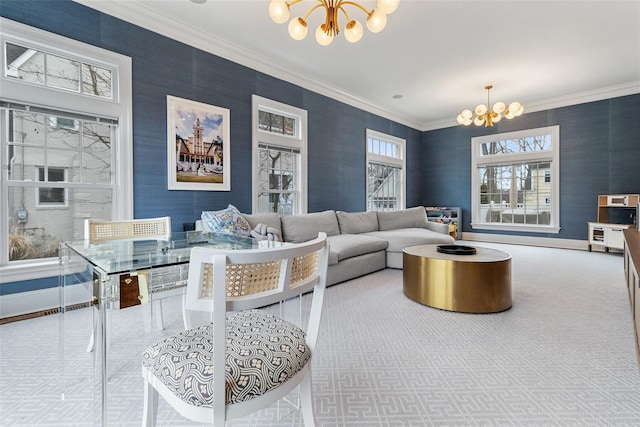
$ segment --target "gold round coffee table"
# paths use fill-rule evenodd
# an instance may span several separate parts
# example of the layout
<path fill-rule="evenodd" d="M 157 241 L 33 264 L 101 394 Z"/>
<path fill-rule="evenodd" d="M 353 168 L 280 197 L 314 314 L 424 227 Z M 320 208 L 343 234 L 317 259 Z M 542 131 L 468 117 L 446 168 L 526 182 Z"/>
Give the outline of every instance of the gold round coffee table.
<path fill-rule="evenodd" d="M 403 288 L 406 296 L 428 306 L 451 311 L 471 313 L 493 313 L 508 310 L 512 306 L 511 287 L 511 257 L 508 253 L 488 248 L 475 247 L 476 253 L 471 255 L 459 255 L 438 252 L 437 245 L 422 245 L 408 247 L 403 250 Z"/>

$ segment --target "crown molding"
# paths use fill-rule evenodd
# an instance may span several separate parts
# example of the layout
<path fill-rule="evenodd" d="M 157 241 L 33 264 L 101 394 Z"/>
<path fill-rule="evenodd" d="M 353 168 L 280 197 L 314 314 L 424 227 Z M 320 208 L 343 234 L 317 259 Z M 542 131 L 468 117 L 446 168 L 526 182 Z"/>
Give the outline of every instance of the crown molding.
<path fill-rule="evenodd" d="M 527 106 L 526 112 L 534 112 L 575 105 L 607 99 L 630 95 L 640 93 L 640 81 L 632 82 L 598 89 L 564 96 L 547 99 Z"/>
<path fill-rule="evenodd" d="M 95 0 L 72 0 L 75 2 L 117 18 L 239 64 L 360 109 L 380 116 L 420 131 L 428 131 L 457 126 L 456 119 L 424 122 L 414 117 L 406 117 L 379 106 L 361 97 L 356 96 L 326 82 L 306 78 L 290 71 L 256 52 L 244 48 L 230 41 L 208 34 L 204 34 L 191 28 L 175 26 L 173 20 L 157 13 L 151 6 L 145 6 L 135 2 Z M 535 112 L 617 97 L 640 93 L 640 80 L 620 85 L 569 95 L 551 98 L 532 104 L 525 104 L 525 114 Z"/>

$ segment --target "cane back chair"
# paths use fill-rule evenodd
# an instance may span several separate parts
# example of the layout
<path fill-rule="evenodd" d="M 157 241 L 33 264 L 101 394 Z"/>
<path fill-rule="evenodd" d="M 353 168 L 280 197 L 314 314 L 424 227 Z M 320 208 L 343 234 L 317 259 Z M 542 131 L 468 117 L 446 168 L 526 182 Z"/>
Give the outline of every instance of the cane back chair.
<path fill-rule="evenodd" d="M 298 386 L 305 426 L 315 426 L 311 377 L 311 359 L 316 347 L 325 288 L 328 259 L 328 246 L 325 233 L 319 233 L 319 237 L 309 242 L 276 248 L 226 251 L 221 249 L 198 247 L 191 249 L 187 290 L 187 309 L 211 314 L 212 322 L 161 340 L 147 349 L 142 356 L 142 373 L 144 380 L 144 410 L 143 425 L 155 426 L 159 394 L 180 414 L 192 420 L 222 427 L 227 420 L 244 416 L 278 401 Z M 312 291 L 311 300 L 302 299 L 303 314 L 298 321 L 284 320 L 281 316 L 272 314 L 278 302 Z"/>
<path fill-rule="evenodd" d="M 84 238 L 87 243 L 96 243 L 108 241 L 121 240 L 137 241 L 155 239 L 168 239 L 171 235 L 171 217 L 162 217 L 141 219 L 125 220 L 116 220 L 112 221 L 104 220 L 86 219 L 84 223 Z M 160 329 L 164 329 L 164 323 L 162 315 L 162 300 L 156 300 L 151 303 L 156 304 L 158 327 Z M 94 315 L 94 322 L 93 329 L 87 349 L 87 352 L 91 352 L 95 347 L 95 342 L 96 330 L 98 326 L 97 316 Z"/>

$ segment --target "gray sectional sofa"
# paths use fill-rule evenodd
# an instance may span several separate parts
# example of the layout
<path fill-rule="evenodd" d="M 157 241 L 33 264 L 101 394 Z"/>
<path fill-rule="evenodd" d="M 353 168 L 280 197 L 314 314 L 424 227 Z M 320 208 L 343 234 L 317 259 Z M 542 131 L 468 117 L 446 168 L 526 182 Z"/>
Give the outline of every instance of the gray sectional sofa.
<path fill-rule="evenodd" d="M 285 242 L 299 243 L 315 238 L 320 231 L 327 233 L 330 251 L 327 285 L 332 285 L 388 267 L 402 269 L 402 251 L 405 247 L 424 244 L 454 244 L 454 240 L 449 234 L 448 225 L 427 221 L 425 207 L 414 207 L 405 210 L 392 212 L 363 212 L 353 213 L 329 210 L 315 213 L 280 217 L 276 214 L 242 214 L 252 228 L 260 224 L 280 230 L 280 234 Z"/>

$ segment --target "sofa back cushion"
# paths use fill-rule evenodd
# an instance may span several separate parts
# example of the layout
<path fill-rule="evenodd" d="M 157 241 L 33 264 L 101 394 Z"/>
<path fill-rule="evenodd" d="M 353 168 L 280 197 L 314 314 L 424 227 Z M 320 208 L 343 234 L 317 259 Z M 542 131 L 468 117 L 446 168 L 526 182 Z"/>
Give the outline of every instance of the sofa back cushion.
<path fill-rule="evenodd" d="M 378 221 L 376 212 L 359 212 L 353 213 L 338 211 L 336 214 L 341 234 L 356 234 L 375 231 L 378 231 Z"/>
<path fill-rule="evenodd" d="M 283 236 L 283 240 L 287 242 L 300 243 L 316 238 L 319 232 L 325 232 L 328 236 L 340 234 L 339 228 L 335 211 L 329 209 L 328 211 L 298 215 L 289 215 L 281 217 L 281 223 Z"/>
<path fill-rule="evenodd" d="M 378 226 L 379 230 L 382 231 L 392 230 L 404 228 L 427 228 L 427 215 L 424 207 L 420 206 L 418 207 L 410 208 L 405 210 L 392 212 L 377 212 Z"/>

